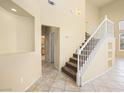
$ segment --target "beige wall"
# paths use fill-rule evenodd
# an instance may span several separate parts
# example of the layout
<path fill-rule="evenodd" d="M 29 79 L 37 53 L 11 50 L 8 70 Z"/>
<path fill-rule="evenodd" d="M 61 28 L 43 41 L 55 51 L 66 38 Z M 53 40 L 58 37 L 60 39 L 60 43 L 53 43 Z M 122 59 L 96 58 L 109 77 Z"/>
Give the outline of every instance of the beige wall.
<path fill-rule="evenodd" d="M 119 29 L 119 25 L 118 24 L 120 20 L 124 20 L 124 10 L 123 12 L 124 6 L 124 0 L 116 0 L 112 3 L 107 5 L 100 9 L 100 14 L 102 18 L 100 19 L 102 19 L 105 14 L 107 14 L 109 18 L 113 21 L 114 21 L 115 26 L 115 30 L 116 42 L 116 56 L 120 57 L 124 57 L 124 52 L 119 51 L 119 33 L 120 33 Z"/>
<path fill-rule="evenodd" d="M 74 0 L 68 1 L 70 0 L 55 0 L 56 2 L 56 6 L 52 6 L 48 4 L 47 0 L 17 0 L 13 0 L 14 2 L 26 10 L 30 13 L 35 17 L 35 52 L 25 53 L 20 54 L 6 55 L 0 56 L 0 77 L 1 75 L 0 82 L 0 89 L 10 89 L 13 91 L 23 91 L 31 84 L 37 79 L 40 77 L 41 73 L 41 54 L 40 56 L 41 48 L 41 24 L 53 26 L 60 27 L 60 59 L 59 68 L 64 65 L 67 60 L 68 62 L 69 57 L 71 57 L 73 53 L 74 53 L 76 48 L 78 48 L 80 44 L 84 41 L 85 25 L 85 21 L 84 23 L 85 17 L 85 0 L 77 0 L 79 1 Z M 80 16 L 76 16 L 75 13 L 75 11 L 78 7 L 81 11 L 82 12 Z"/>
<path fill-rule="evenodd" d="M 0 56 L 1 54 L 12 53 L 22 52 L 33 51 L 34 49 L 34 42 L 33 38 L 35 37 L 33 37 L 34 31 L 34 21 L 33 17 L 27 17 L 15 15 L 11 13 L 4 9 L 5 8 L 0 7 L 0 26 L 1 24 L 0 31 Z"/>
<path fill-rule="evenodd" d="M 86 31 L 91 34 L 95 31 L 99 24 L 100 19 L 99 12 L 99 8 L 95 5 L 93 4 L 91 0 L 86 0 Z"/>
<path fill-rule="evenodd" d="M 14 14 L 11 14 L 1 7 L 0 8 L 0 54 L 8 53 L 15 52 L 16 52 L 17 48 L 16 47 L 16 30 L 14 22 L 15 24 L 16 22 L 16 17 L 15 19 L 16 16 L 12 15 Z"/>
<path fill-rule="evenodd" d="M 60 28 L 60 66 L 59 64 L 60 68 L 65 65 L 65 61 L 66 63 L 75 51 L 80 45 L 82 41 L 83 43 L 84 38 L 85 28 L 85 21 L 84 23 L 85 17 L 85 0 L 70 0 L 72 1 L 64 0 L 54 0 L 56 1 L 56 5 L 54 6 L 49 5 L 47 1 L 45 0 L 41 0 L 41 20 L 42 24 L 50 26 L 55 26 Z M 82 12 L 80 16 L 76 16 L 74 12 L 78 7 L 81 11 Z"/>
<path fill-rule="evenodd" d="M 35 17 L 35 51 L 33 52 L 25 53 L 11 54 L 1 55 L 0 58 L 0 89 L 6 90 L 19 91 L 23 91 L 34 81 L 40 77 L 41 73 L 41 59 L 40 52 L 41 44 L 39 43 L 41 39 L 41 34 L 40 11 L 40 7 L 39 0 L 12 0 L 23 8 L 25 9 Z"/>
<path fill-rule="evenodd" d="M 102 41 L 99 46 L 97 46 L 96 54 L 93 55 L 91 60 L 87 68 L 86 69 L 86 70 L 83 76 L 82 77 L 82 83 L 86 83 L 91 80 L 93 80 L 93 79 L 98 77 L 100 75 L 104 73 L 109 70 L 114 63 L 115 63 L 115 54 L 114 49 L 115 51 L 114 43 L 115 45 L 115 39 L 110 37 L 104 37 L 107 39 L 102 40 Z M 110 43 L 112 43 L 112 57 L 111 55 L 112 60 L 112 64 L 110 67 L 109 62 L 109 60 L 108 62 L 109 58 L 108 55 L 109 51 L 108 47 L 108 43 L 112 42 Z"/>
<path fill-rule="evenodd" d="M 35 34 L 34 27 L 34 18 L 32 17 L 17 17 L 17 19 L 16 23 L 17 21 L 16 26 L 16 42 L 17 52 L 31 52 L 35 50 L 34 47 L 35 49 L 34 44 L 34 32 Z"/>

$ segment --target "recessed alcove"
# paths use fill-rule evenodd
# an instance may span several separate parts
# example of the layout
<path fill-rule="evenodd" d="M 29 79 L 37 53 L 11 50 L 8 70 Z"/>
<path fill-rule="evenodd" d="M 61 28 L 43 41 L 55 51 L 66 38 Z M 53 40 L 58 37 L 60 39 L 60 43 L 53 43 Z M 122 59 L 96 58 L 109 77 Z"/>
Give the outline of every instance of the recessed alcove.
<path fill-rule="evenodd" d="M 10 0 L 0 0 L 0 54 L 3 54 L 18 53 L 30 52 L 34 51 L 34 41 L 35 43 L 34 36 L 34 17 L 23 9 L 21 8 L 13 2 Z"/>

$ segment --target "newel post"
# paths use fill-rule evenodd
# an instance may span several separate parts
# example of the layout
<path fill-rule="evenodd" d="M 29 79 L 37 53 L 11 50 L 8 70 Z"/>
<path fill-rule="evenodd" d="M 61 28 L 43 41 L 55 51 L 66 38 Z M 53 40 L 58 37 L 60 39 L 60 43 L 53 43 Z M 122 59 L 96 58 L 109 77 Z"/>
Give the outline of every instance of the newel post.
<path fill-rule="evenodd" d="M 108 17 L 109 16 L 105 15 L 105 29 L 106 35 L 108 32 Z"/>

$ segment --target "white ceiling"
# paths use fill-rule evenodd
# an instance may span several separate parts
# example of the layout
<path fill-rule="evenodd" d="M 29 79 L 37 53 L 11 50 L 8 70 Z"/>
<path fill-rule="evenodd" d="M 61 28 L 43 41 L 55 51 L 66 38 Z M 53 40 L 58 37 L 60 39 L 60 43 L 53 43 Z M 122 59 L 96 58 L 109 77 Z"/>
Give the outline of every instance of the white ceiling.
<path fill-rule="evenodd" d="M 88 0 L 93 3 L 98 7 L 102 7 L 107 4 L 111 3 L 116 0 Z"/>
<path fill-rule="evenodd" d="M 32 17 L 30 14 L 23 9 L 21 8 L 17 5 L 11 0 L 0 0 L 0 7 L 1 7 L 7 10 L 7 11 L 12 13 L 16 15 L 23 16 Z M 10 10 L 13 8 L 17 10 L 17 12 L 14 12 Z"/>

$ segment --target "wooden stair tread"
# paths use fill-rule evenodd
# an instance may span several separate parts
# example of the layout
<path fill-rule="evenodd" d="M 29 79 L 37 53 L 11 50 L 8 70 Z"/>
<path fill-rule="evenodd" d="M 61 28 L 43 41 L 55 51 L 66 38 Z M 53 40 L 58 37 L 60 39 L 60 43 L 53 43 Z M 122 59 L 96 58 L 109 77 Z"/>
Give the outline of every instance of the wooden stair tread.
<path fill-rule="evenodd" d="M 74 57 L 76 57 L 77 59 L 78 54 L 74 53 L 73 56 Z M 86 57 L 88 56 L 84 54 L 82 54 L 79 56 Z"/>
<path fill-rule="evenodd" d="M 77 61 L 77 58 L 73 57 L 70 58 L 74 60 Z"/>
<path fill-rule="evenodd" d="M 68 60 L 72 63 L 77 64 L 77 58 L 73 57 L 72 57 Z"/>
<path fill-rule="evenodd" d="M 62 72 L 63 72 L 69 76 L 74 80 L 76 81 L 77 66 L 77 63 L 78 59 L 77 58 L 78 54 L 74 53 L 73 55 L 74 56 L 70 58 L 68 62 L 65 63 L 67 64 L 63 67 L 62 68 Z M 83 50 L 82 52 L 81 50 L 81 54 L 80 57 L 81 55 L 81 60 L 82 60 L 81 64 L 85 64 L 85 60 L 86 61 L 93 50 L 95 46 L 99 40 L 95 38 L 92 38 L 88 43 Z M 86 32 L 85 35 L 85 39 L 81 46 L 80 47 L 80 48 L 85 44 L 88 39 L 88 37 L 89 39 L 91 35 L 90 34 Z"/>
<path fill-rule="evenodd" d="M 76 81 L 76 72 L 73 70 L 65 66 L 63 68 L 62 66 L 62 71 L 72 78 L 72 79 Z"/>
<path fill-rule="evenodd" d="M 76 68 L 77 68 L 77 65 L 71 62 L 67 62 L 67 64 L 68 64 Z"/>

